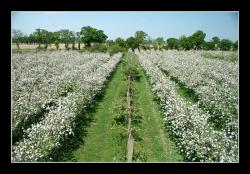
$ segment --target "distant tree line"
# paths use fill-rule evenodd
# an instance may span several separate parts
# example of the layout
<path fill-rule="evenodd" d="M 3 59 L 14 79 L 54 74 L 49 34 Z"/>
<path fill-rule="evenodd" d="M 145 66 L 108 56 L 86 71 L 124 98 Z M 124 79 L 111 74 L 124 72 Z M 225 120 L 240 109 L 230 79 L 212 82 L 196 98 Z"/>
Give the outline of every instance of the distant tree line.
<path fill-rule="evenodd" d="M 63 29 L 59 31 L 53 32 L 48 31 L 44 29 L 37 29 L 29 35 L 25 35 L 22 31 L 13 29 L 12 36 L 12 40 L 17 46 L 19 50 L 19 43 L 34 44 L 38 44 L 39 49 L 43 43 L 45 49 L 52 44 L 56 45 L 56 49 L 59 49 L 59 44 L 63 42 L 65 49 L 80 50 L 81 48 L 81 44 L 83 43 L 85 48 L 89 48 L 93 46 L 93 45 L 99 49 L 105 50 L 109 47 L 112 47 L 112 49 L 132 49 L 133 51 L 136 49 L 145 49 L 143 50 L 152 49 L 158 50 L 167 49 L 190 50 L 238 50 L 238 41 L 234 42 L 228 39 L 221 39 L 217 36 L 213 37 L 210 41 L 205 41 L 206 34 L 203 31 L 199 30 L 191 35 L 189 36 L 181 36 L 179 39 L 175 38 L 168 38 L 165 42 L 162 36 L 155 39 L 152 39 L 148 34 L 143 31 L 136 31 L 134 35 L 126 39 L 126 40 L 119 37 L 114 40 L 107 40 L 107 36 L 103 30 L 99 30 L 95 28 L 89 26 L 85 26 L 78 32 L 71 31 L 67 29 Z M 73 45 L 69 48 L 69 44 Z"/>

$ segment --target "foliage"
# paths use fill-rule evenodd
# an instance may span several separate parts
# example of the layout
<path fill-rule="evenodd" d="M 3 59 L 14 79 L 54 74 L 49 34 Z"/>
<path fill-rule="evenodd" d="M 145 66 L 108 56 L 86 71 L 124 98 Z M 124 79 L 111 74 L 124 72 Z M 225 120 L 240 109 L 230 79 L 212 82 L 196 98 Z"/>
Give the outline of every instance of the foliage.
<path fill-rule="evenodd" d="M 136 42 L 136 39 L 134 37 L 130 37 L 128 38 L 127 38 L 126 42 L 128 46 L 128 47 L 132 49 L 133 52 L 137 46 L 138 46 Z"/>
<path fill-rule="evenodd" d="M 174 38 L 168 38 L 167 40 L 168 48 L 173 49 L 178 49 L 178 39 Z"/>
<path fill-rule="evenodd" d="M 157 45 L 158 49 L 162 49 L 165 43 L 163 37 L 159 37 L 154 40 L 154 41 Z"/>
<path fill-rule="evenodd" d="M 80 32 L 81 36 L 81 40 L 88 48 L 91 44 L 92 43 L 104 43 L 106 41 L 107 37 L 102 30 L 99 30 L 95 28 L 88 26 L 84 27 L 82 27 Z"/>
<path fill-rule="evenodd" d="M 118 45 L 115 44 L 111 46 L 107 49 L 107 53 L 108 51 L 110 55 L 112 55 L 116 54 L 120 52 L 125 52 L 126 50 L 126 48 L 122 47 L 121 47 Z"/>
<path fill-rule="evenodd" d="M 181 36 L 178 41 L 178 48 L 185 49 L 186 50 L 190 50 L 192 47 L 192 42 L 190 41 L 190 37 L 182 36 Z"/>
<path fill-rule="evenodd" d="M 19 44 L 23 36 L 23 32 L 22 34 L 21 30 L 18 30 L 14 29 L 13 32 L 13 37 L 12 35 L 13 42 L 17 44 L 18 50 L 19 48 Z"/>
<path fill-rule="evenodd" d="M 107 40 L 106 43 L 108 47 L 112 46 L 114 43 L 114 41 L 112 40 Z"/>
<path fill-rule="evenodd" d="M 193 35 L 189 37 L 190 42 L 192 43 L 192 47 L 197 49 L 201 49 L 203 44 L 204 44 L 205 41 L 204 40 L 206 36 L 206 35 L 203 31 L 199 30 L 198 31 L 193 34 Z"/>
<path fill-rule="evenodd" d="M 116 44 L 121 47 L 124 48 L 126 48 L 126 41 L 123 39 L 119 37 L 115 40 L 115 44 Z"/>
<path fill-rule="evenodd" d="M 217 49 L 219 46 L 220 41 L 219 37 L 216 36 L 212 38 L 212 40 L 215 45 L 215 49 Z"/>
<path fill-rule="evenodd" d="M 57 50 L 59 49 L 59 42 L 60 44 L 59 40 L 55 40 L 54 42 Z"/>
<path fill-rule="evenodd" d="M 105 44 L 100 43 L 96 43 L 94 44 L 90 47 L 85 48 L 85 50 L 89 51 L 90 52 L 98 52 L 105 53 L 106 52 L 108 48 Z"/>
<path fill-rule="evenodd" d="M 134 35 L 137 44 L 141 44 L 145 43 L 147 36 L 148 36 L 147 33 L 146 33 L 143 31 L 136 31 L 135 33 L 135 37 Z"/>
<path fill-rule="evenodd" d="M 233 45 L 233 49 L 234 51 L 238 50 L 238 40 L 234 42 Z"/>
<path fill-rule="evenodd" d="M 203 46 L 204 50 L 214 50 L 215 49 L 215 45 L 213 41 L 207 41 L 209 42 L 204 42 Z"/>
<path fill-rule="evenodd" d="M 219 48 L 222 50 L 227 51 L 225 50 L 230 50 L 231 49 L 233 45 L 232 41 L 231 41 L 228 39 L 222 39 L 219 44 Z"/>
<path fill-rule="evenodd" d="M 81 39 L 80 32 L 76 32 L 76 38 L 75 36 L 76 41 L 78 44 L 78 50 L 82 49 L 80 48 L 81 46 Z"/>
<path fill-rule="evenodd" d="M 61 42 L 65 44 L 65 49 L 69 49 L 68 46 L 71 42 L 72 44 L 72 41 L 75 42 L 75 36 L 73 32 L 68 30 L 69 29 L 62 29 L 64 30 L 60 30 L 60 40 L 63 41 Z"/>
<path fill-rule="evenodd" d="M 147 36 L 148 36 L 147 33 L 146 33 L 143 31 L 136 31 L 135 34 L 134 39 L 134 43 L 136 47 L 140 50 L 139 47 L 141 44 L 145 44 Z"/>
<path fill-rule="evenodd" d="M 78 43 L 78 50 L 80 50 L 81 44 L 83 42 L 86 47 L 90 47 L 92 43 L 102 43 L 106 42 L 106 45 L 109 47 L 116 44 L 124 48 L 131 48 L 133 51 L 136 47 L 140 52 L 140 48 L 147 50 L 153 48 L 156 50 L 159 49 L 181 49 L 188 50 L 193 49 L 198 50 L 202 49 L 207 50 L 215 50 L 219 49 L 224 50 L 231 50 L 229 49 L 238 50 L 238 41 L 234 42 L 224 38 L 221 42 L 219 37 L 215 36 L 210 41 L 206 42 L 205 39 L 206 35 L 203 31 L 199 30 L 189 36 L 181 36 L 179 40 L 174 38 L 168 38 L 166 42 L 167 46 L 161 36 L 153 40 L 148 34 L 143 31 L 136 31 L 133 37 L 130 37 L 125 40 L 119 37 L 114 40 L 116 41 L 110 40 L 106 41 L 107 37 L 102 30 L 99 30 L 90 26 L 81 27 L 81 31 L 78 32 L 70 31 L 66 29 L 54 32 L 52 32 L 42 29 L 36 29 L 36 31 L 28 36 L 22 33 L 16 40 L 17 37 L 13 37 L 13 41 L 19 48 L 19 43 L 23 43 L 30 44 L 37 43 L 39 44 L 38 48 L 40 49 L 41 44 L 45 44 L 45 50 L 49 44 L 50 45 L 56 42 L 63 43 L 65 44 L 65 48 L 69 50 L 68 45 L 72 43 L 72 49 L 75 50 L 75 44 Z M 19 29 L 19 33 L 21 32 Z"/>

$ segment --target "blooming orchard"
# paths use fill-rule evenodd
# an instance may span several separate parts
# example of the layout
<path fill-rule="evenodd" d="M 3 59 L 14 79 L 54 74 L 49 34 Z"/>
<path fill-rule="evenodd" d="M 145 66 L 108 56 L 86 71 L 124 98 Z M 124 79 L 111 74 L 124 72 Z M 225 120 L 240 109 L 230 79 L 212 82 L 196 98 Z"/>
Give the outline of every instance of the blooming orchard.
<path fill-rule="evenodd" d="M 204 54 L 216 56 L 223 55 L 218 51 L 178 51 L 172 50 L 164 51 L 136 51 L 137 56 L 149 79 L 153 91 L 159 98 L 165 116 L 164 120 L 177 145 L 188 161 L 227 162 L 238 162 L 238 101 L 239 79 L 238 74 L 239 70 L 238 61 L 233 62 L 204 57 Z M 93 102 L 96 95 L 100 94 L 107 79 L 114 70 L 122 57 L 121 53 L 112 56 L 102 53 L 81 53 L 74 51 L 55 51 L 46 52 L 19 54 L 12 54 L 12 134 L 13 138 L 12 147 L 12 160 L 16 162 L 23 161 L 48 161 L 53 151 L 60 147 L 65 140 L 73 135 L 78 115 Z M 192 90 L 198 96 L 196 101 L 188 101 L 176 90 L 180 82 L 187 88 Z M 231 56 L 233 52 L 224 52 L 223 56 Z"/>
<path fill-rule="evenodd" d="M 101 90 L 106 79 L 115 68 L 122 57 L 120 53 L 112 57 L 107 54 L 82 54 L 75 52 L 57 52 L 33 54 L 13 55 L 12 94 L 13 98 L 12 105 L 12 111 L 13 117 L 12 126 L 14 132 L 19 125 L 25 125 L 25 121 L 30 119 L 40 108 L 47 109 L 43 116 L 38 122 L 34 122 L 31 127 L 24 130 L 24 138 L 13 145 L 13 153 L 12 157 L 13 161 L 42 161 L 56 148 L 60 146 L 60 142 L 73 132 L 75 118 L 82 108 L 86 106 Z"/>
<path fill-rule="evenodd" d="M 237 94 L 238 88 L 238 65 L 231 63 L 215 60 L 206 60 L 200 56 L 200 52 L 188 51 L 167 51 L 161 52 L 153 51 L 141 52 L 136 53 L 151 82 L 154 91 L 160 99 L 163 108 L 165 112 L 165 120 L 170 126 L 170 130 L 175 138 L 177 144 L 181 149 L 187 159 L 193 161 L 219 161 L 234 162 L 238 161 L 238 124 L 237 116 L 227 110 L 227 107 L 232 106 L 232 110 L 238 107 L 238 98 Z M 162 69 L 167 70 L 171 76 L 175 76 L 189 87 L 195 89 L 199 96 L 198 104 L 185 101 L 177 94 L 175 89 L 176 85 L 170 78 L 161 71 Z M 213 107 L 222 113 L 221 117 L 227 117 L 225 122 L 226 126 L 224 129 L 215 129 L 208 119 L 213 118 L 213 112 L 209 112 Z M 227 115 L 223 115 L 224 111 Z"/>

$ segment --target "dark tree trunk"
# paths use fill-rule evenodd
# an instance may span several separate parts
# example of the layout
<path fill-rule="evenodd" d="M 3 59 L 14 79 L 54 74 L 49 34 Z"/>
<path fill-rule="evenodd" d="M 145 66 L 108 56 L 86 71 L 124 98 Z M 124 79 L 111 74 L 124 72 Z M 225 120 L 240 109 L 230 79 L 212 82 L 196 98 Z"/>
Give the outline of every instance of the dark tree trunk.
<path fill-rule="evenodd" d="M 16 44 L 17 44 L 18 49 L 20 49 L 18 41 Z"/>
<path fill-rule="evenodd" d="M 80 51 L 80 43 L 78 43 L 78 48 Z"/>

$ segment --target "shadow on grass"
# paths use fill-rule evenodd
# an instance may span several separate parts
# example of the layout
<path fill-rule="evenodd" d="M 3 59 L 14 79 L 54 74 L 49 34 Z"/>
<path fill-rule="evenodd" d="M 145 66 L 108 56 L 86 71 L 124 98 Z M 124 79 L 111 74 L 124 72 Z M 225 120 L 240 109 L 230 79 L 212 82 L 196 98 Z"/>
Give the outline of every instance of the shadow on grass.
<path fill-rule="evenodd" d="M 183 152 L 181 152 L 181 148 L 177 145 L 179 137 L 173 134 L 172 130 L 170 129 L 171 125 L 170 123 L 166 122 L 164 122 L 164 132 L 166 132 L 171 141 L 174 142 L 177 153 L 183 158 L 183 162 L 188 162 L 188 159 L 184 156 L 187 155 Z M 160 109 L 161 114 L 161 118 L 162 120 L 165 119 L 164 116 L 164 108 L 161 103 L 161 101 L 156 92 L 152 91 L 153 87 L 153 86 L 150 81 L 149 77 L 147 75 L 146 71 L 141 67 L 143 72 L 145 75 L 146 80 L 149 85 L 151 90 L 153 94 L 153 101 L 156 102 Z M 138 158 L 143 161 L 148 159 L 141 158 L 140 153 L 139 154 L 135 153 L 135 157 L 132 158 Z M 169 76 L 169 73 L 167 72 L 163 72 L 168 76 Z M 136 156 L 140 155 L 139 156 L 139 157 Z M 145 157 L 144 155 L 143 157 Z"/>
<path fill-rule="evenodd" d="M 176 86 L 176 90 L 179 95 L 184 99 L 187 101 L 194 103 L 198 102 L 199 99 L 198 96 L 193 89 L 189 88 L 182 82 L 176 77 L 170 75 L 170 73 L 166 70 L 161 69 L 161 70 L 166 76 L 170 77 L 170 80 L 174 82 L 175 82 Z"/>
<path fill-rule="evenodd" d="M 95 122 L 94 115 L 96 112 L 100 102 L 102 102 L 109 86 L 109 82 L 113 79 L 113 77 L 116 72 L 122 61 L 122 59 L 117 65 L 113 71 L 109 76 L 105 82 L 104 87 L 99 93 L 86 108 L 81 108 L 79 113 L 77 115 L 75 121 L 75 125 L 73 130 L 74 134 L 74 137 L 73 135 L 69 136 L 69 137 L 61 142 L 60 141 L 61 146 L 53 151 L 49 156 L 48 156 L 46 161 L 51 161 L 51 159 L 56 162 L 61 161 L 78 161 L 74 158 L 73 151 L 77 149 L 81 146 L 85 144 L 85 138 L 88 134 L 88 129 L 93 121 L 94 122 Z"/>
<path fill-rule="evenodd" d="M 90 126 L 91 122 L 95 121 L 94 117 L 93 116 L 96 111 L 97 107 L 97 104 L 90 104 L 86 109 L 82 109 L 78 115 L 77 116 L 75 122 L 75 128 L 73 129 L 74 135 L 67 138 L 65 141 L 61 142 L 61 147 L 53 151 L 53 152 L 48 158 L 48 159 L 52 158 L 54 162 L 55 161 L 76 161 L 72 153 L 74 150 L 78 148 L 85 143 L 84 141 L 84 137 L 86 137 L 88 133 L 86 129 Z"/>

